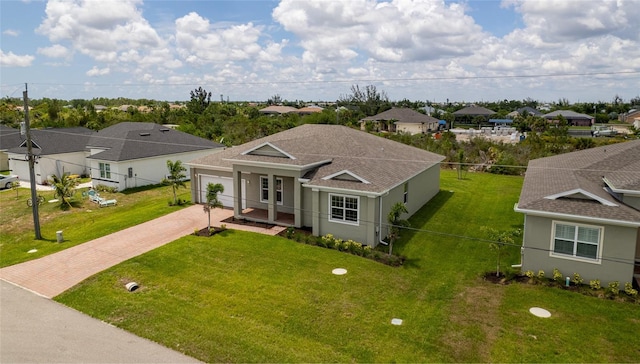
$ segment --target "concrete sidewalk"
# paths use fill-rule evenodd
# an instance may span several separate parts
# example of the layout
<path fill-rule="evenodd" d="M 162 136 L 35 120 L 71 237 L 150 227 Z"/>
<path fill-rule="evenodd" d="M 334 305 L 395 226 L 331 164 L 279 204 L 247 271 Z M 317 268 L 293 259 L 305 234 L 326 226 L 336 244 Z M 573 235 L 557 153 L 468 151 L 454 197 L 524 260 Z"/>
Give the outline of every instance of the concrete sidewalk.
<path fill-rule="evenodd" d="M 207 226 L 207 217 L 203 210 L 201 205 L 194 205 L 159 218 L 70 248 L 38 259 L 0 269 L 0 279 L 7 281 L 48 298 L 52 298 L 93 275 L 119 263 L 159 247 Z M 270 229 L 234 224 L 226 224 L 228 228 L 262 233 L 272 235 L 279 233 L 284 228 L 276 227 Z M 211 214 L 212 225 L 220 226 L 220 221 L 232 216 L 234 211 L 227 209 L 212 209 Z"/>

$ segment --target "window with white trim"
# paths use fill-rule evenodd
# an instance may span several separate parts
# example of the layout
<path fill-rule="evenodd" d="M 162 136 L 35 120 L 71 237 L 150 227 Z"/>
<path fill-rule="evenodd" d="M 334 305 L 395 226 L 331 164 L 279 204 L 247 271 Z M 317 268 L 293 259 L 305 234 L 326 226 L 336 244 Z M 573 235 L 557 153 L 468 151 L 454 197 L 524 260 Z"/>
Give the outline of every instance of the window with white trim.
<path fill-rule="evenodd" d="M 329 220 L 333 222 L 338 222 L 359 225 L 359 197 L 355 196 L 340 195 L 334 194 L 329 194 L 329 205 L 330 209 Z"/>
<path fill-rule="evenodd" d="M 110 179 L 111 177 L 110 168 L 110 164 L 106 163 L 99 163 L 100 177 Z"/>
<path fill-rule="evenodd" d="M 600 250 L 602 231 L 601 227 L 554 222 L 554 232 L 552 246 L 552 254 L 573 257 L 579 259 L 598 260 L 600 255 Z"/>
<path fill-rule="evenodd" d="M 269 197 L 269 178 L 265 176 L 260 176 L 260 201 L 263 203 L 268 203 Z M 276 203 L 282 206 L 283 202 L 282 198 L 283 194 L 283 182 L 282 178 L 276 178 Z"/>

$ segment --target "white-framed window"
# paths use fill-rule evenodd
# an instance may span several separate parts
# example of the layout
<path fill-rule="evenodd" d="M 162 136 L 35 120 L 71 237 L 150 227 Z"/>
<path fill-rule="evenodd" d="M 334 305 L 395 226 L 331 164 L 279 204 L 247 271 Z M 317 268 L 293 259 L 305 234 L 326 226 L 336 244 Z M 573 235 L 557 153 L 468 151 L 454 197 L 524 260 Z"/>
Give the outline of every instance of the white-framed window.
<path fill-rule="evenodd" d="M 554 222 L 553 227 L 553 233 L 551 245 L 551 255 L 558 257 L 564 257 L 595 262 L 600 262 L 603 227 L 563 222 Z"/>
<path fill-rule="evenodd" d="M 408 202 L 408 183 L 405 183 L 404 186 L 403 200 L 404 204 L 407 204 Z"/>
<path fill-rule="evenodd" d="M 268 203 L 269 195 L 269 178 L 266 176 L 260 176 L 260 201 L 263 203 Z M 282 178 L 276 178 L 276 202 L 279 206 L 283 204 L 283 182 Z"/>
<path fill-rule="evenodd" d="M 329 215 L 329 221 L 336 222 L 359 225 L 359 197 L 353 196 L 333 194 L 329 194 L 329 206 L 330 210 Z"/>
<path fill-rule="evenodd" d="M 99 162 L 100 176 L 101 178 L 105 178 L 109 179 L 111 178 L 110 165 L 110 164 L 101 162 L 100 164 Z"/>

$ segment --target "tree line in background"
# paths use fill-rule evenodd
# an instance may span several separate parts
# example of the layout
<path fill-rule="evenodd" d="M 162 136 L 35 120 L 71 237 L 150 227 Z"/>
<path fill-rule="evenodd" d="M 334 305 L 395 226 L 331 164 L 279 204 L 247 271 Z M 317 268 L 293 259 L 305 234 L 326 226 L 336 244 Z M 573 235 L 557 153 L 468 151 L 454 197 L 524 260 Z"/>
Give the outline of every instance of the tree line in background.
<path fill-rule="evenodd" d="M 322 112 L 305 115 L 294 114 L 272 115 L 261 114 L 258 110 L 269 105 L 303 107 L 314 102 L 284 100 L 277 94 L 263 103 L 237 102 L 211 102 L 211 93 L 200 87 L 190 92 L 190 99 L 186 102 L 174 102 L 119 98 L 114 99 L 100 98 L 89 100 L 76 99 L 68 101 L 46 98 L 30 101 L 30 120 L 32 128 L 58 127 L 84 127 L 94 130 L 99 130 L 123 121 L 146 122 L 176 125 L 178 130 L 231 146 L 240 144 L 304 124 L 336 124 L 359 128 L 359 120 L 367 116 L 371 116 L 394 107 L 406 107 L 423 112 L 425 107 L 432 107 L 432 117 L 450 122 L 455 120 L 453 113 L 467 106 L 467 103 L 449 102 L 438 104 L 428 102 L 404 100 L 391 102 L 385 92 L 372 85 L 362 87 L 354 84 L 347 95 L 341 95 L 337 101 L 328 103 L 315 103 L 325 107 Z M 380 134 L 384 137 L 444 155 L 452 166 L 462 165 L 469 169 L 485 170 L 493 173 L 522 174 L 524 169 L 509 166 L 527 166 L 528 160 L 614 142 L 616 138 L 573 138 L 568 135 L 568 124 L 561 117 L 559 123 L 551 124 L 542 118 L 526 114 L 515 118 L 512 125 L 522 132 L 528 132 L 528 137 L 523 141 L 515 144 L 497 143 L 481 138 L 473 138 L 467 142 L 458 141 L 452 132 L 442 132 L 437 140 L 431 133 L 420 135 L 396 134 Z M 598 123 L 617 121 L 618 115 L 640 107 L 640 96 L 625 102 L 616 95 L 612 102 L 570 104 L 565 98 L 547 105 L 551 110 L 570 110 L 595 116 Z M 19 107 L 23 105 L 21 99 L 6 97 L 0 103 L 0 123 L 17 128 L 25 116 Z M 530 99 L 474 103 L 497 112 L 494 118 L 505 118 L 508 113 L 526 106 L 535 108 L 541 105 L 538 101 Z M 482 125 L 482 120 L 474 120 L 468 126 Z M 637 129 L 632 131 L 640 137 Z"/>

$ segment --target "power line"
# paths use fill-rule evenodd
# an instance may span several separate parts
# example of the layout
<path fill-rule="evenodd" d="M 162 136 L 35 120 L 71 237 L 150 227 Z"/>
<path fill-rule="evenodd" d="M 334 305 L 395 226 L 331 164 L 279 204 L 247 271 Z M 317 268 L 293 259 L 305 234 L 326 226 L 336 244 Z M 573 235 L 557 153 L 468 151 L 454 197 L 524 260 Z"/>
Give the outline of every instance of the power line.
<path fill-rule="evenodd" d="M 422 81 L 473 80 L 498 79 L 537 78 L 579 77 L 600 76 L 629 75 L 640 75 L 640 71 L 611 71 L 609 72 L 588 72 L 541 74 L 499 75 L 465 76 L 449 76 L 390 78 L 369 78 L 355 79 L 333 80 L 307 80 L 303 81 L 293 80 L 246 81 L 221 81 L 214 83 L 217 85 L 260 85 L 283 84 L 323 84 L 369 82 L 397 82 Z M 213 85 L 206 82 L 191 82 L 187 83 L 163 83 L 159 84 L 137 83 L 115 84 L 116 83 L 91 84 L 90 87 L 174 87 L 176 86 Z M 32 85 L 54 86 L 74 86 L 87 87 L 87 84 L 71 83 L 55 83 L 33 82 Z"/>
<path fill-rule="evenodd" d="M 513 243 L 505 243 L 489 239 L 450 233 L 420 228 L 416 228 L 401 226 L 395 226 L 397 227 L 408 231 L 452 238 L 467 240 L 480 243 L 493 243 L 500 244 L 504 246 L 517 247 L 522 249 L 540 251 L 548 253 L 554 252 L 550 249 L 525 246 Z M 296 212 L 306 214 L 316 214 L 322 219 L 329 219 L 331 214 L 301 208 L 297 209 L 293 206 L 289 205 L 279 205 L 281 209 L 285 209 Z M 617 257 L 601 256 L 599 260 L 614 262 L 624 264 L 635 265 L 635 260 Z M 379 225 L 386 228 L 392 227 L 394 225 L 384 222 L 380 223 L 372 220 L 358 219 L 359 223 L 371 225 Z M 237 202 L 237 197 L 232 194 L 226 193 L 218 193 L 219 196 L 230 198 Z M 265 203 L 261 201 L 245 198 L 244 200 L 253 204 Z M 158 184 L 156 180 L 151 180 L 140 177 L 136 177 L 151 184 Z M 200 196 L 207 190 L 202 189 L 196 189 L 195 192 Z M 113 174 L 125 176 L 125 174 L 112 172 Z M 78 166 L 85 166 L 80 164 L 74 164 Z M 55 160 L 52 157 L 48 159 Z M 521 166 L 512 166 L 515 167 L 523 167 Z"/>

